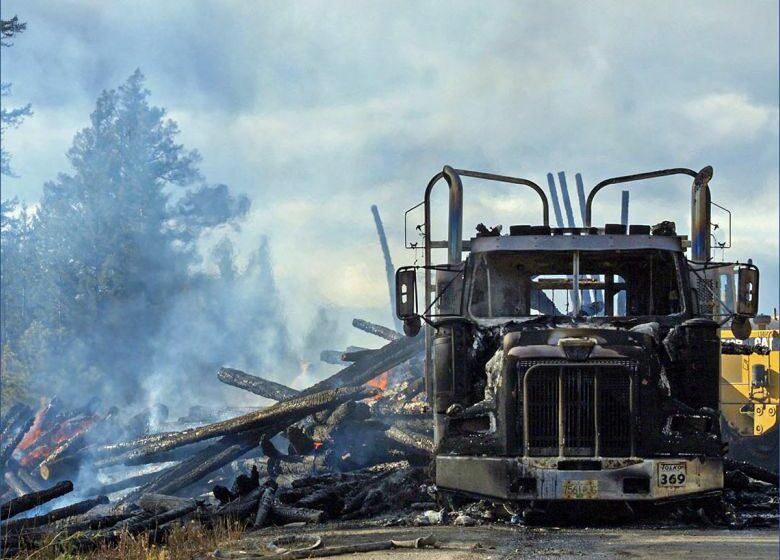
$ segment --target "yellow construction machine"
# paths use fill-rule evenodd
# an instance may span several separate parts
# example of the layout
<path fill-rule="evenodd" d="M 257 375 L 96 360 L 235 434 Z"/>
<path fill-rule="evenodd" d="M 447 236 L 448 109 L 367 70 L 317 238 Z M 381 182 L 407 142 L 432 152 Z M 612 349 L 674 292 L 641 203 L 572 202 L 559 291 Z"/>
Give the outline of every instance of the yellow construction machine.
<path fill-rule="evenodd" d="M 721 364 L 720 397 L 722 417 L 721 424 L 723 438 L 728 444 L 728 457 L 735 460 L 746 461 L 778 473 L 778 459 L 780 435 L 778 428 L 778 405 L 780 401 L 780 323 L 776 309 L 772 316 L 760 314 L 751 321 L 752 331 L 747 339 L 741 340 L 735 336 L 729 324 L 721 330 L 722 349 Z"/>

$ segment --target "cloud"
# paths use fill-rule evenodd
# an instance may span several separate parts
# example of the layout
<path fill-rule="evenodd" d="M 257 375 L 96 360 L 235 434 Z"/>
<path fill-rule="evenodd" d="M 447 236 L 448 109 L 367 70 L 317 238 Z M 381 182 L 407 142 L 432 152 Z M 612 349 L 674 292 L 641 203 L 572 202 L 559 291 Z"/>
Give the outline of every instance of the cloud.
<path fill-rule="evenodd" d="M 734 93 L 712 94 L 687 102 L 684 107 L 683 112 L 693 123 L 697 124 L 709 138 L 710 143 L 721 142 L 736 142 L 753 139 L 762 132 L 777 135 L 778 125 L 778 108 L 771 106 L 751 103 L 744 94 Z"/>
<path fill-rule="evenodd" d="M 582 173 L 588 187 L 609 176 L 675 166 L 714 166 L 713 198 L 734 211 L 734 259 L 755 255 L 766 285 L 777 285 L 778 41 L 776 2 L 726 3 L 688 2 L 671 10 L 666 3 L 566 2 L 494 2 L 488 10 L 479 2 L 419 3 L 288 2 L 283 4 L 232 1 L 99 3 L 83 0 L 57 3 L 33 0 L 1 8 L 17 11 L 29 29 L 3 57 L 3 79 L 14 82 L 14 102 L 31 101 L 36 114 L 8 137 L 19 179 L 4 181 L 4 191 L 35 200 L 43 180 L 61 171 L 70 136 L 83 126 L 100 89 L 117 86 L 138 66 L 146 73 L 154 103 L 168 108 L 182 129 L 181 142 L 203 153 L 202 169 L 209 181 L 223 183 L 252 198 L 252 209 L 242 230 L 231 235 L 238 248 L 248 252 L 266 234 L 291 321 L 304 330 L 321 301 L 355 297 L 340 321 L 355 313 L 389 323 L 384 304 L 370 305 L 374 297 L 387 298 L 383 268 L 369 207 L 376 202 L 382 211 L 396 265 L 412 263 L 415 254 L 403 250 L 403 211 L 421 200 L 425 182 L 445 164 L 526 176 L 545 186 L 546 172 Z M 475 223 L 526 223 L 537 220 L 538 209 L 531 197 L 474 183 L 467 185 L 467 233 Z M 646 224 L 673 218 L 681 230 L 688 228 L 688 179 L 631 185 L 632 219 Z M 600 195 L 593 214 L 598 222 L 617 220 L 620 194 L 618 189 Z M 765 290 L 761 301 L 779 305 L 777 294 Z"/>

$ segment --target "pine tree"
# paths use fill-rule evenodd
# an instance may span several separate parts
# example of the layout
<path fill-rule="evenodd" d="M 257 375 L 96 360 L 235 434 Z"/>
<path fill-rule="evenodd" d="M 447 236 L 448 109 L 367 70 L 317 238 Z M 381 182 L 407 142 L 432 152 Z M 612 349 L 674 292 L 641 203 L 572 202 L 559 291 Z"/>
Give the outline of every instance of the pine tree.
<path fill-rule="evenodd" d="M 10 166 L 10 154 L 5 148 L 5 142 L 4 138 L 7 130 L 19 126 L 24 119 L 32 114 L 31 105 L 27 105 L 13 109 L 8 109 L 5 107 L 0 107 L 0 175 L 4 175 L 13 176 Z M 0 46 L 5 47 L 9 47 L 13 44 L 10 39 L 26 30 L 26 23 L 19 22 L 18 17 L 15 16 L 9 20 L 0 20 Z M 0 98 L 9 96 L 11 92 L 11 84 L 4 82 L 0 84 Z"/>
<path fill-rule="evenodd" d="M 165 110 L 149 105 L 150 92 L 145 88 L 143 75 L 137 70 L 119 89 L 102 92 L 90 117 L 90 126 L 78 133 L 67 155 L 73 171 L 47 183 L 34 226 L 34 235 L 39 269 L 46 272 L 37 284 L 40 307 L 36 312 L 45 328 L 41 333 L 57 333 L 51 340 L 73 340 L 62 348 L 60 371 L 47 373 L 103 382 L 117 391 L 116 399 L 131 400 L 137 388 L 123 380 L 135 379 L 139 372 L 152 367 L 149 361 L 158 329 L 178 294 L 187 288 L 191 280 L 189 270 L 198 260 L 194 244 L 203 231 L 243 216 L 249 207 L 246 197 L 233 197 L 224 185 L 210 186 L 203 184 L 197 165 L 200 159 L 197 151 L 189 151 L 176 142 L 178 126 L 165 116 Z"/>

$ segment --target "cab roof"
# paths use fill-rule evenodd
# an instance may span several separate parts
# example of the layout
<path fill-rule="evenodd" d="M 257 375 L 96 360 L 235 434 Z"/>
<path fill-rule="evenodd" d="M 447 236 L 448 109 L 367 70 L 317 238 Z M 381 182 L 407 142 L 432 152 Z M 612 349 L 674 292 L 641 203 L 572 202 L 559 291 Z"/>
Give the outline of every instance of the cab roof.
<path fill-rule="evenodd" d="M 645 249 L 684 252 L 683 238 L 675 235 L 627 234 L 604 233 L 600 230 L 591 229 L 569 234 L 561 232 L 552 231 L 546 234 L 499 235 L 479 236 L 470 240 L 470 252 L 475 253 L 501 251 L 590 251 L 637 250 Z"/>

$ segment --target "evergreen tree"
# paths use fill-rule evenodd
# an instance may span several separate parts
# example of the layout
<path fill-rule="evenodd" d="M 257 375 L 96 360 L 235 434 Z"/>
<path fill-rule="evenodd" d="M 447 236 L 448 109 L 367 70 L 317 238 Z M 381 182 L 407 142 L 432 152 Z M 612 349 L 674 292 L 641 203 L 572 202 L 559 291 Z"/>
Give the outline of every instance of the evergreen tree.
<path fill-rule="evenodd" d="M 10 166 L 10 154 L 5 148 L 5 134 L 8 129 L 17 127 L 22 122 L 24 118 L 32 114 L 31 106 L 29 104 L 13 109 L 8 109 L 5 107 L 0 107 L 0 175 L 13 176 Z M 12 46 L 11 39 L 16 35 L 23 32 L 26 28 L 26 23 L 19 22 L 18 17 L 15 16 L 9 20 L 0 20 L 0 46 L 4 47 L 8 47 Z M 4 82 L 0 84 L 0 98 L 9 96 L 11 91 L 11 84 Z"/>
<path fill-rule="evenodd" d="M 120 400 L 131 400 L 138 390 L 133 380 L 150 368 L 151 347 L 159 327 L 177 296 L 191 284 L 189 270 L 198 260 L 194 243 L 204 231 L 243 216 L 250 206 L 246 197 L 233 197 L 224 185 L 204 186 L 197 165 L 200 158 L 196 151 L 189 151 L 176 142 L 177 126 L 160 108 L 151 105 L 142 73 L 138 70 L 117 90 L 103 91 L 90 118 L 90 126 L 78 133 L 67 155 L 73 171 L 47 183 L 33 229 L 39 270 L 46 271 L 38 281 L 35 316 L 41 318 L 41 336 L 63 345 L 58 371 L 49 371 L 47 375 L 101 382 Z M 35 346 L 35 336 L 26 343 Z M 21 348 L 19 355 L 30 355 Z"/>

